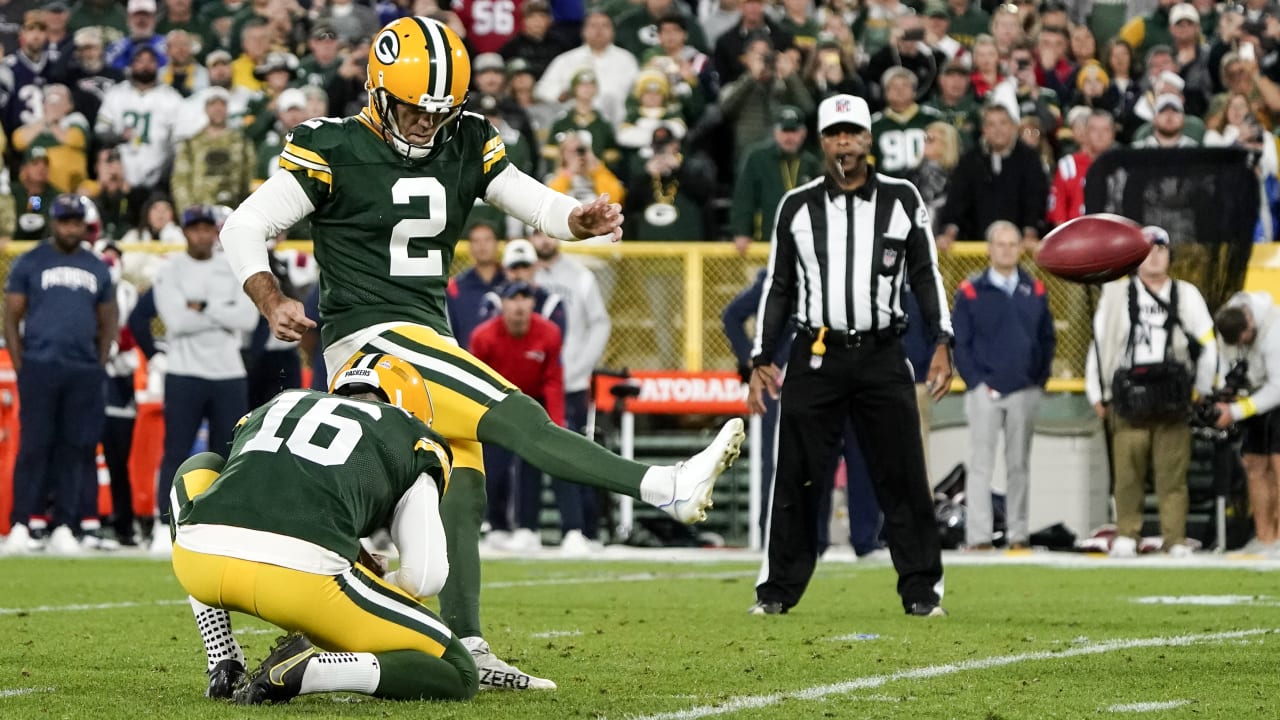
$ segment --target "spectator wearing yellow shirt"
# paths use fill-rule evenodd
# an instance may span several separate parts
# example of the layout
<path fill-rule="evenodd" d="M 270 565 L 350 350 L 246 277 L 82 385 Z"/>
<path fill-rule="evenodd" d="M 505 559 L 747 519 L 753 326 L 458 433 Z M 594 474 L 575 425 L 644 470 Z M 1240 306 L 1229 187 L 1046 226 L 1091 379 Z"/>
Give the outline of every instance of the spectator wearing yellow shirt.
<path fill-rule="evenodd" d="M 53 83 L 44 88 L 43 116 L 16 129 L 13 134 L 13 146 L 19 153 L 24 153 L 31 147 L 42 147 L 46 149 L 50 168 L 49 183 L 60 192 L 73 192 L 87 177 L 87 154 L 88 122 L 84 115 L 75 111 L 68 86 Z"/>
<path fill-rule="evenodd" d="M 263 89 L 263 82 L 255 73 L 255 69 L 265 61 L 271 49 L 271 30 L 266 21 L 260 18 L 253 18 L 245 24 L 241 33 L 242 52 L 232 63 L 232 87 L 242 87 L 252 92 L 257 92 Z"/>

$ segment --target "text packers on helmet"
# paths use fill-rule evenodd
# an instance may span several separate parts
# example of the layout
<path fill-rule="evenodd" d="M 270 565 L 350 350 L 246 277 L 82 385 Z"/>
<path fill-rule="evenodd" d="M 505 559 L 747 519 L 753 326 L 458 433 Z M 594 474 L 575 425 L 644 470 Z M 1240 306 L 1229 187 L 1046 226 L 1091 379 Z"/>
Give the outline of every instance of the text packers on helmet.
<path fill-rule="evenodd" d="M 429 426 L 433 423 L 434 412 L 430 394 L 425 382 L 418 371 L 407 361 L 391 355 L 378 353 L 358 356 L 349 362 L 334 378 L 329 392 L 341 395 L 352 395 L 371 391 L 381 396 L 385 402 L 405 410 Z"/>
<path fill-rule="evenodd" d="M 385 139 L 396 152 L 408 158 L 422 158 L 452 136 L 452 127 L 466 99 L 471 77 L 471 59 L 459 36 L 445 24 L 429 18 L 411 16 L 398 19 L 385 26 L 375 37 L 369 47 L 366 88 L 369 92 L 369 116 L 382 129 Z M 435 117 L 432 136 L 424 143 L 411 143 L 397 124 L 396 103 L 419 108 Z"/>

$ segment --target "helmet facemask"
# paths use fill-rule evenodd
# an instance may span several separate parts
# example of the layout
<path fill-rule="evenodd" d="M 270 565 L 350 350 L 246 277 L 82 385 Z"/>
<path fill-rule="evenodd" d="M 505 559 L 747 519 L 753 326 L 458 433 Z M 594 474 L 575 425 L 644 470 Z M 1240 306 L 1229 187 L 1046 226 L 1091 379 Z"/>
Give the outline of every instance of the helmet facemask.
<path fill-rule="evenodd" d="M 454 137 L 455 123 L 467 98 L 455 99 L 452 95 L 442 98 L 423 97 L 420 103 L 415 104 L 406 102 L 394 96 L 385 87 L 370 88 L 370 100 L 382 130 L 385 140 L 395 153 L 409 159 L 423 159 Z M 422 110 L 422 115 L 432 121 L 427 130 L 431 136 L 425 143 L 412 142 L 400 127 L 397 112 L 397 107 L 409 107 Z"/>

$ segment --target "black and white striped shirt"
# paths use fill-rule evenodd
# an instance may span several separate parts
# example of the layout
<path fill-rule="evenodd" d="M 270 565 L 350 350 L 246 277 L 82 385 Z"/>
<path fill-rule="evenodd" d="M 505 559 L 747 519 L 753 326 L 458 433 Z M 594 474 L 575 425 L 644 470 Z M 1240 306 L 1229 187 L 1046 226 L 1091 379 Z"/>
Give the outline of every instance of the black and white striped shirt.
<path fill-rule="evenodd" d="M 870 172 L 866 183 L 855 191 L 844 191 L 827 175 L 791 190 L 782 198 L 777 212 L 767 276 L 757 316 L 754 363 L 771 362 L 788 318 L 793 316 L 802 329 L 826 327 L 833 331 L 873 333 L 903 326 L 907 319 L 900 300 L 904 279 L 908 279 L 921 307 L 922 318 L 910 318 L 911 322 L 925 322 L 926 336 L 939 343 L 948 341 L 952 334 L 950 316 L 938 267 L 929 214 L 916 188 L 910 182 Z"/>

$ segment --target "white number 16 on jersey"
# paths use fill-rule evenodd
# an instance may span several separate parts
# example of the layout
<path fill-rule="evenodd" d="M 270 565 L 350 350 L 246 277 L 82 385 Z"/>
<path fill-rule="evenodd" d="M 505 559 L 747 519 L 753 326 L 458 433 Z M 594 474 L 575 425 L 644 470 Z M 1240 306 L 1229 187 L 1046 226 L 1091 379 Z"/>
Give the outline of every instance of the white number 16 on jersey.
<path fill-rule="evenodd" d="M 445 231 L 447 211 L 445 189 L 438 179 L 431 177 L 400 178 L 392 187 L 393 205 L 409 205 L 413 198 L 426 198 L 428 203 L 428 218 L 403 219 L 393 227 L 390 242 L 390 275 L 394 277 L 436 277 L 444 275 L 443 254 L 439 249 L 429 250 L 425 256 L 411 257 L 409 253 L 410 241 L 416 238 L 434 237 Z"/>

